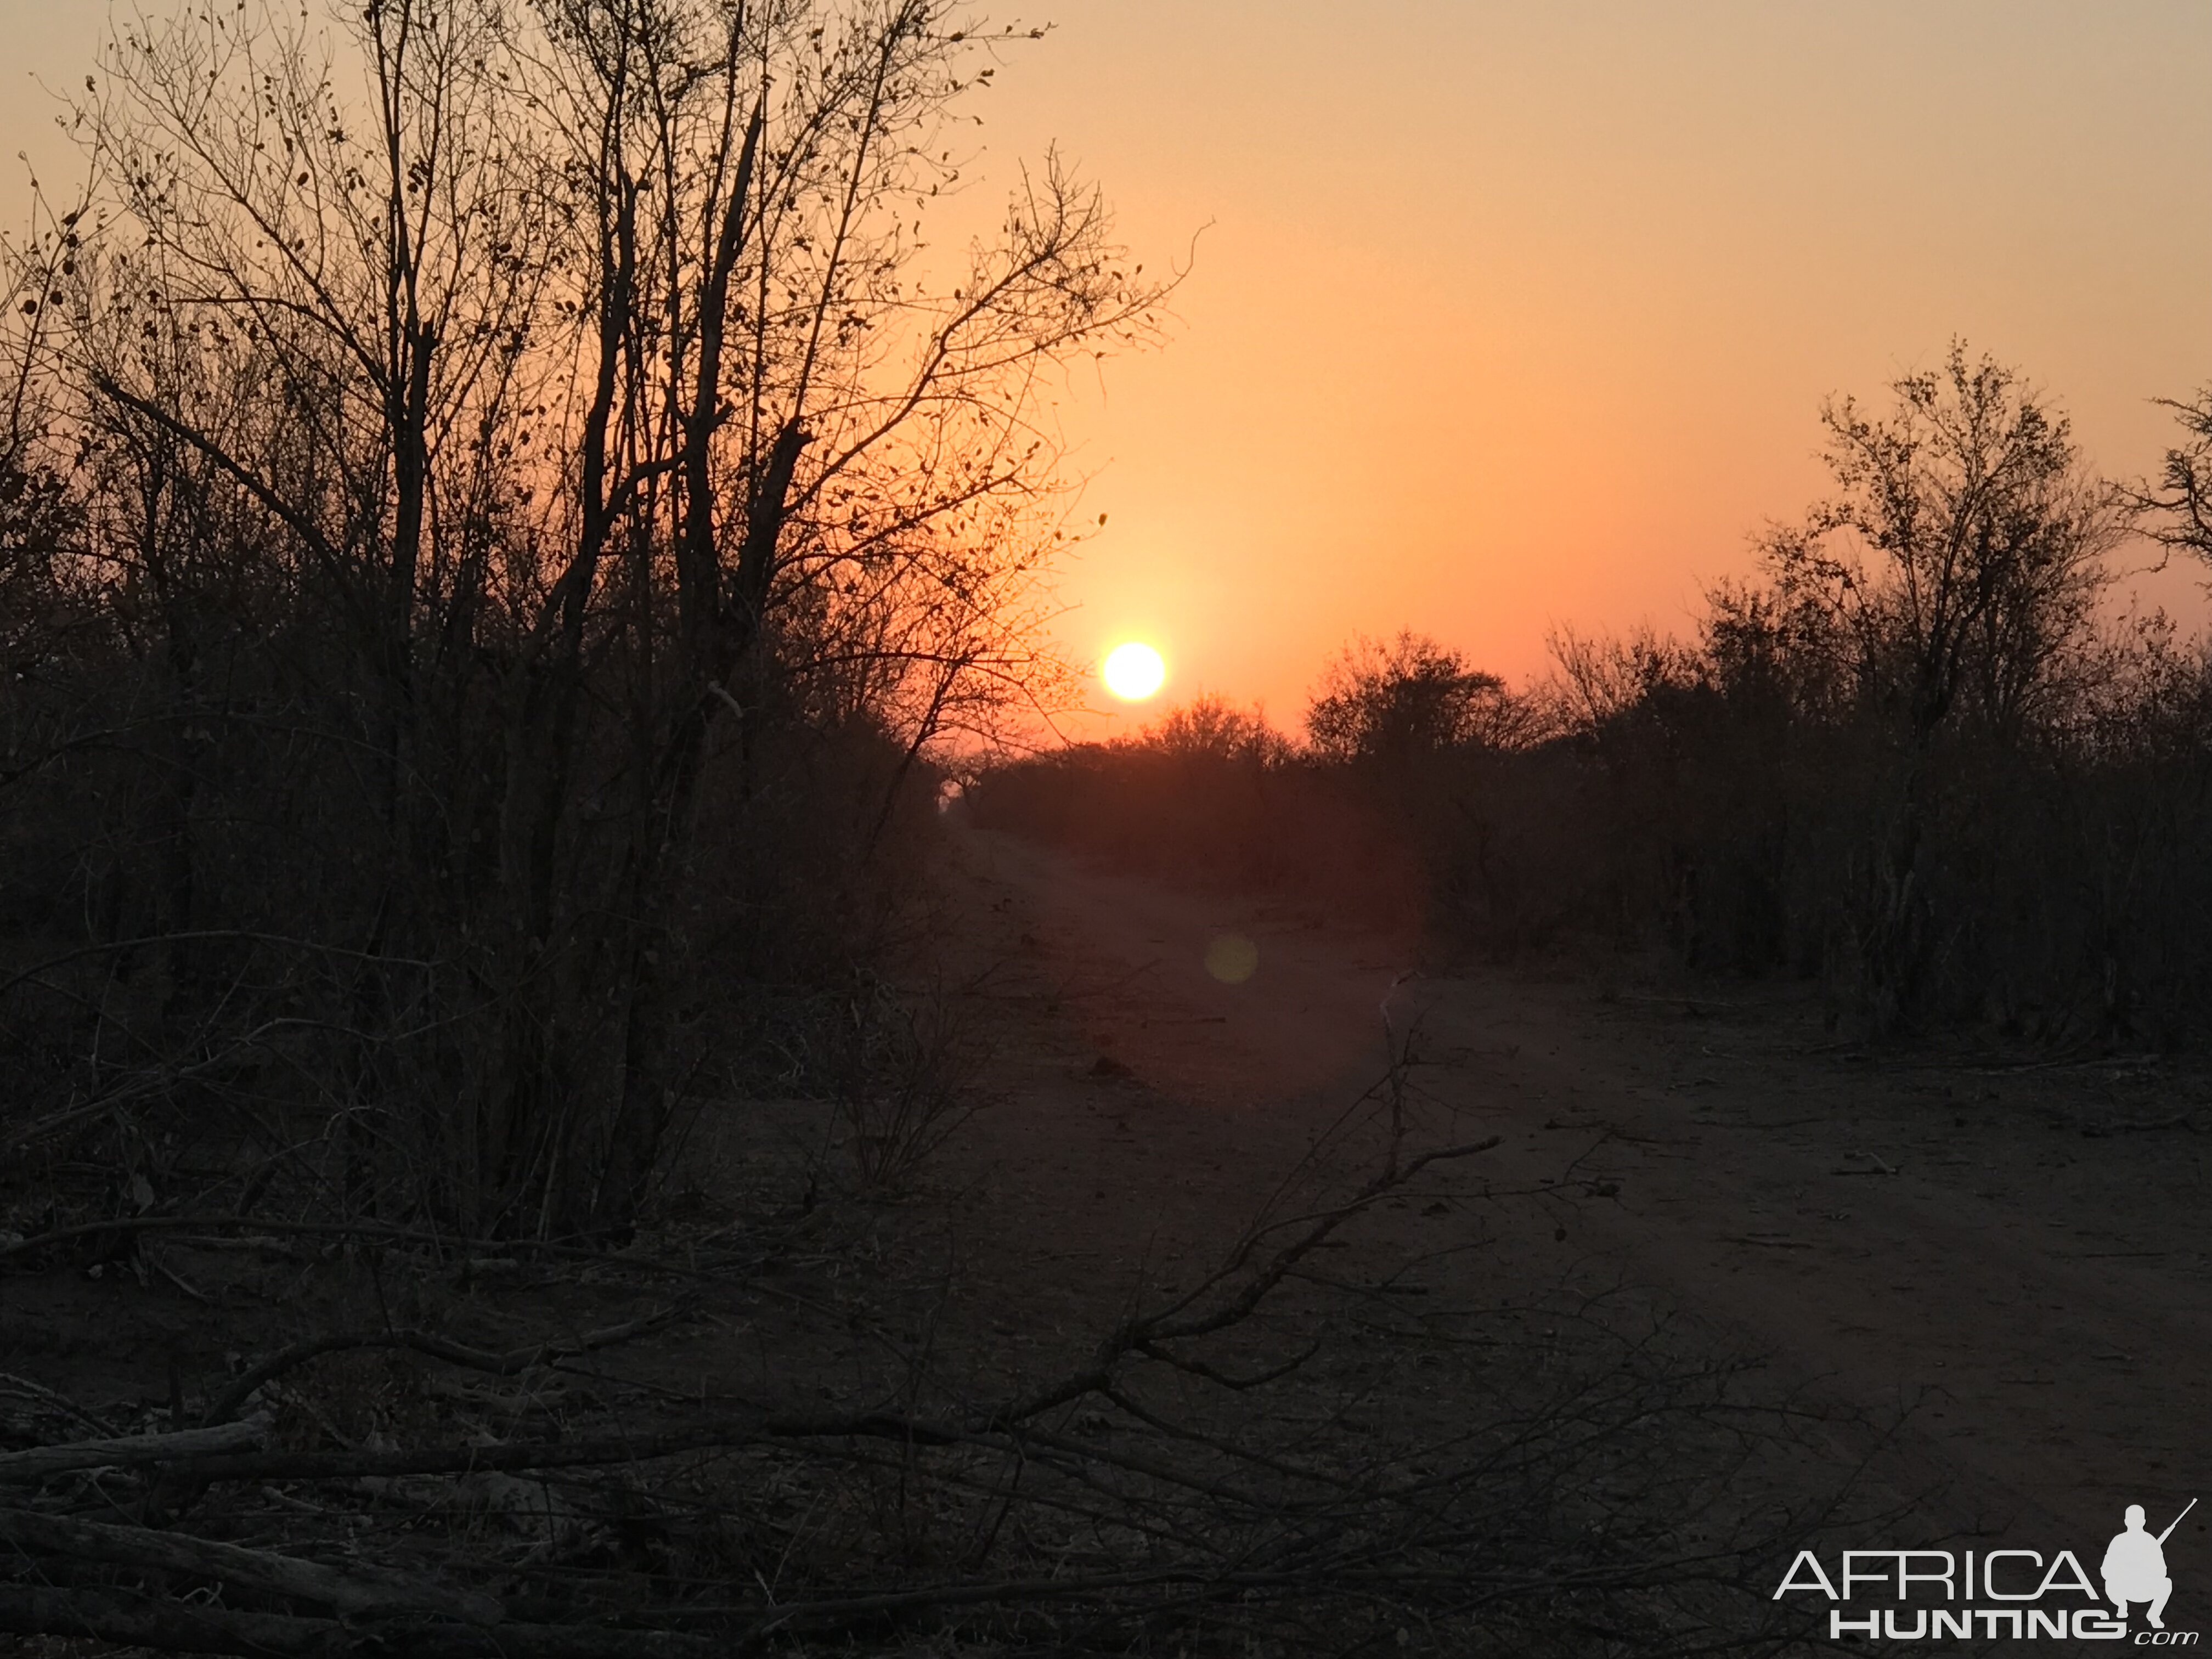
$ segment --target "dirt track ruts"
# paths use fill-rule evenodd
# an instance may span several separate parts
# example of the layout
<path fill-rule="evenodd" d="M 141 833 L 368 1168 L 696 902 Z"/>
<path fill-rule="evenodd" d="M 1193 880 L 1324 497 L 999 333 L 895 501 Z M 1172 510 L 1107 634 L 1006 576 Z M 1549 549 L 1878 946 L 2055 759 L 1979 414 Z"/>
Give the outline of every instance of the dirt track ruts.
<path fill-rule="evenodd" d="M 1936 1522 L 2030 1547 L 2100 1547 L 2130 1502 L 2169 1516 L 2212 1486 L 2203 1425 L 2212 1419 L 2212 1291 L 2205 1275 L 2203 1134 L 2212 1125 L 2204 1078 L 2166 1065 L 2000 1067 L 1960 1058 L 1853 1051 L 1825 1036 L 1810 996 L 1758 986 L 1607 997 L 1586 975 L 1545 980 L 1498 970 L 1419 975 L 1408 940 L 1318 923 L 1291 907 L 1199 896 L 1097 870 L 1018 842 L 973 831 L 961 837 L 1002 947 L 1018 953 L 1064 1027 L 1061 1050 L 1013 1065 L 1012 1101 L 992 1134 L 1050 1163 L 1024 1224 L 1073 1238 L 1093 1195 L 1109 1229 L 1108 1165 L 1155 1173 L 1137 1225 L 1164 1274 L 1230 1229 L 1315 1129 L 1382 1069 L 1384 1010 L 1401 1031 L 1418 1019 L 1425 1088 L 1506 1141 L 1494 1158 L 1455 1174 L 1468 1200 L 1431 1227 L 1490 1227 L 1490 1247 L 1455 1259 L 1490 1279 L 1632 1283 L 1687 1317 L 1717 1350 L 1763 1355 L 1774 1387 L 1876 1421 L 1905 1414 L 1887 1455 L 1897 1487 L 1942 1487 Z M 1207 944 L 1231 931 L 1256 941 L 1260 969 L 1246 984 L 1218 984 L 1203 968 Z M 2212 1534 L 2196 1516 L 2169 1547 L 2179 1583 L 2212 1583 Z M 1474 1200 L 1484 1182 L 1541 1188 L 1550 1180 L 1557 1201 L 1496 1216 Z M 1122 1067 L 1138 1091 L 1113 1094 Z"/>

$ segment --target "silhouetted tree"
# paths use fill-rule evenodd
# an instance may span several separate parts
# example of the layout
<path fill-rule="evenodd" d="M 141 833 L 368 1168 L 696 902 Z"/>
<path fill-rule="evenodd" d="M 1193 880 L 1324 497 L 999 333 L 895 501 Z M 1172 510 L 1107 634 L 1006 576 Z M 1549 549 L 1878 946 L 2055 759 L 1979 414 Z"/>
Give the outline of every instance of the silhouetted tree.
<path fill-rule="evenodd" d="M 1838 398 L 1823 411 L 1836 489 L 1799 524 L 1764 536 L 1759 575 L 1714 586 L 1688 638 L 1553 632 L 1552 678 L 1512 696 L 1435 641 L 1360 641 L 1330 665 L 1313 702 L 1310 748 L 1252 787 L 1236 767 L 1174 769 L 1143 744 L 1072 750 L 981 780 L 977 811 L 994 823 L 1176 875 L 1200 867 L 1403 917 L 1407 885 L 1437 946 L 1512 954 L 1576 933 L 1639 953 L 1660 945 L 1697 969 L 1817 975 L 1861 1034 L 1968 1024 L 2032 1044 L 2199 1041 L 2212 987 L 2212 881 L 2201 854 L 2212 820 L 2212 647 L 2158 613 L 2119 625 L 2098 618 L 2112 548 L 2132 526 L 2212 561 L 2212 392 L 2176 409 L 2185 428 L 2160 477 L 2123 496 L 2084 465 L 2063 416 L 2014 372 L 1954 346 L 1937 372 L 1904 378 L 1882 410 Z M 1158 732 L 1193 751 L 1234 749 L 1233 723 L 1195 709 Z M 1389 887 L 1359 878 L 1393 868 L 1407 879 Z"/>
<path fill-rule="evenodd" d="M 1474 669 L 1461 653 L 1423 635 L 1403 630 L 1388 643 L 1362 637 L 1346 647 L 1324 672 L 1309 705 L 1304 723 L 1316 753 L 1328 760 L 1399 762 L 1468 743 L 1508 747 L 1524 733 L 1524 717 L 1498 677 Z"/>
<path fill-rule="evenodd" d="M 1146 728 L 1137 742 L 1174 758 L 1245 763 L 1263 767 L 1285 764 L 1292 752 L 1287 741 L 1268 724 L 1261 709 L 1242 708 L 1216 695 L 1201 695 L 1172 710 Z"/>
<path fill-rule="evenodd" d="M 322 985 L 318 1061 L 346 1145 L 391 1178 L 349 1184 L 350 1200 L 488 1231 L 627 1226 L 700 1045 L 705 954 L 759 928 L 763 817 L 791 821 L 776 770 L 795 731 L 837 732 L 869 781 L 823 811 L 864 857 L 929 744 L 949 728 L 981 726 L 1054 676 L 1035 582 L 1054 544 L 1055 453 L 1034 420 L 1040 371 L 1060 357 L 1148 337 L 1158 289 L 1124 268 L 1101 199 L 1052 161 L 1017 182 L 994 233 L 933 270 L 921 227 L 959 169 L 945 138 L 957 100 L 993 76 L 1012 30 L 982 38 L 936 0 L 381 0 L 337 12 L 334 40 L 283 10 L 241 7 L 125 21 L 81 109 L 99 204 L 64 252 L 67 329 L 29 377 L 82 437 L 77 576 L 135 665 L 128 683 L 156 732 L 106 781 L 146 927 L 167 938 L 250 932 Z"/>
<path fill-rule="evenodd" d="M 2212 386 L 2207 386 L 2190 399 L 2160 399 L 2174 415 L 2185 434 L 2184 440 L 2167 451 L 2159 480 L 2141 484 L 2130 492 L 2131 504 L 2141 513 L 2140 527 L 2166 547 L 2182 550 L 2212 564 Z"/>
<path fill-rule="evenodd" d="M 1836 495 L 1815 506 L 1801 526 L 1771 532 L 1760 550 L 1784 610 L 1826 615 L 1829 629 L 1801 634 L 1802 646 L 1837 649 L 1862 707 L 1893 732 L 1902 760 L 1890 830 L 1871 864 L 1872 888 L 1860 935 L 1873 1017 L 1881 1025 L 1911 1016 L 1931 946 L 1920 866 L 1936 781 L 1929 757 L 1940 733 L 1963 721 L 1983 738 L 2014 742 L 2091 643 L 2097 598 L 2109 579 L 2106 558 L 2124 526 L 2119 494 L 2083 465 L 2067 422 L 2014 371 L 1954 343 L 1942 370 L 1900 378 L 1888 416 L 1870 416 L 1847 397 L 1823 409 Z"/>
<path fill-rule="evenodd" d="M 1985 356 L 1972 362 L 1954 341 L 1942 369 L 1898 380 L 1889 416 L 1869 416 L 1848 396 L 1823 408 L 1827 462 L 1838 493 L 1814 507 L 1800 526 L 1775 529 L 1761 541 L 1762 557 L 1782 604 L 1826 612 L 1862 696 L 1898 723 L 1908 744 L 1922 750 L 1947 722 L 1961 715 L 1994 734 L 2014 735 L 2057 684 L 2060 668 L 2090 640 L 2096 600 L 2110 578 L 2105 561 L 2124 526 L 2120 492 L 2085 467 L 2067 422 L 2014 371 Z"/>

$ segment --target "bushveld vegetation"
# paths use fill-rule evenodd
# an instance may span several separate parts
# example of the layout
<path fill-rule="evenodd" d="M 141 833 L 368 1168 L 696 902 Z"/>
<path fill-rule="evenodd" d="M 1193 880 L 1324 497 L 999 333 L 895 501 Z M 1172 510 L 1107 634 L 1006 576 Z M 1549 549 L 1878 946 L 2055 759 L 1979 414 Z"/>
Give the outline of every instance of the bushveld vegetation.
<path fill-rule="evenodd" d="M 331 1109 L 356 1206 L 418 1210 L 472 1234 L 618 1230 L 629 1224 L 708 1016 L 699 985 L 784 975 L 794 942 L 842 951 L 866 927 L 866 859 L 919 783 L 927 746 L 1044 673 L 1028 587 L 1053 539 L 1051 459 L 1029 421 L 1042 365 L 1145 335 L 1154 295 L 1125 271 L 1099 198 L 1048 165 L 1010 200 L 998 233 L 928 292 L 916 252 L 921 216 L 954 176 L 949 106 L 992 52 L 922 4 L 841 10 L 643 3 L 371 5 L 336 47 L 298 24 L 216 11 L 127 26 L 74 117 L 94 170 L 90 194 L 16 251 L 6 484 L 12 923 L 69 956 L 16 991 L 19 1030 L 63 1074 L 94 1054 L 230 1085 L 245 1068 L 288 1075 Z"/>
<path fill-rule="evenodd" d="M 12 1085 L 0 1115 L 0 1274 L 52 1287 L 131 1279 L 182 1307 L 156 1404 L 2 1371 L 0 1628 L 214 1652 L 683 1655 L 931 1643 L 947 1651 L 1664 1651 L 1758 1642 L 1723 1492 L 1743 1431 L 1723 1373 L 1569 1315 L 1499 1346 L 1480 1318 L 1311 1279 L 1300 1265 L 1437 1160 L 1485 1150 L 1430 1141 L 1401 1064 L 1194 1289 L 1110 1315 L 1062 1369 L 1000 1380 L 915 1326 L 950 1281 L 884 1267 L 888 1249 L 805 1167 L 707 1199 L 669 1174 L 701 1106 L 811 1095 L 837 1102 L 860 1187 L 896 1185 L 964 1109 L 971 1054 L 942 1000 L 917 995 L 941 744 L 1058 696 L 1034 583 L 1066 530 L 1036 398 L 1054 363 L 1151 338 L 1162 287 L 1122 258 L 1099 197 L 1048 161 L 1019 182 L 994 230 L 949 265 L 927 238 L 960 172 L 957 112 L 1014 47 L 927 0 L 375 0 L 318 23 L 246 4 L 128 20 L 70 112 L 91 179 L 9 249 L 0 476 L 0 1047 Z M 1524 704 L 1436 653 L 1354 659 L 1315 726 L 1329 775 L 1491 768 L 1538 753 Z M 1485 1410 L 1365 1439 L 1307 1408 L 1322 1331 L 1397 1344 Z M 1111 763 L 1187 771 L 1228 819 L 1308 766 L 1255 723 L 1202 708 Z M 76 1352 L 30 1314 L 9 1316 L 14 1363 Z M 1564 751 L 1524 787 L 1585 792 L 1609 775 Z M 713 1376 L 639 1345 L 725 1332 Z M 1639 692 L 1591 727 L 1626 735 L 1659 702 Z"/>
<path fill-rule="evenodd" d="M 2082 463 L 2063 415 L 2014 372 L 1955 344 L 1941 368 L 1899 380 L 1884 408 L 1840 398 L 1822 411 L 1833 495 L 1759 538 L 1759 574 L 1711 591 L 1692 638 L 1593 639 L 1559 631 L 1549 680 L 1516 694 L 1447 647 L 1414 635 L 1354 645 L 1323 674 L 1296 746 L 1252 713 L 1204 699 L 1131 739 L 1060 751 L 985 773 L 967 798 L 977 820 L 1212 881 L 1300 887 L 1426 926 L 1436 949 L 1514 956 L 1575 939 L 1670 954 L 1694 970 L 1818 979 L 1838 1018 L 1872 1036 L 1969 1030 L 2017 1043 L 2160 1046 L 2202 1042 L 2212 975 L 2212 880 L 2199 854 L 2212 830 L 2212 656 L 2161 616 L 2115 617 L 2109 600 L 2130 532 L 2186 554 L 2212 550 L 2203 505 L 2212 415 L 2203 403 L 2176 405 L 2185 432 L 2159 481 L 2129 488 L 2095 477 Z"/>

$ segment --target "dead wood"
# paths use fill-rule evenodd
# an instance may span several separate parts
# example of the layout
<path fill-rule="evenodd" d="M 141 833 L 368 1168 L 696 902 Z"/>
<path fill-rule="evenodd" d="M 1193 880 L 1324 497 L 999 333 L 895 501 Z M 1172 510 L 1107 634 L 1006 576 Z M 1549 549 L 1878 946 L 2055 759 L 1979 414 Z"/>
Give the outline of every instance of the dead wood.
<path fill-rule="evenodd" d="M 468 1369 L 498 1376 L 512 1376 L 556 1360 L 607 1348 L 663 1328 L 683 1316 L 689 1308 L 678 1306 L 571 1340 L 540 1343 L 500 1352 L 477 1349 L 434 1333 L 411 1328 L 329 1334 L 301 1340 L 247 1369 L 209 1408 L 203 1421 L 210 1425 L 224 1423 L 246 1403 L 256 1391 L 277 1377 L 315 1358 L 336 1352 L 377 1348 L 404 1348 Z"/>
<path fill-rule="evenodd" d="M 1116 1322 L 1079 1364 L 999 1391 L 924 1392 L 924 1358 L 905 1392 L 843 1407 L 781 1393 L 615 1419 L 602 1410 L 526 1437 L 425 1444 L 420 1423 L 399 1443 L 270 1447 L 252 1425 L 227 1422 L 261 1389 L 335 1353 L 396 1349 L 483 1374 L 514 1376 L 665 1327 L 690 1304 L 593 1332 L 494 1350 L 404 1324 L 308 1335 L 226 1378 L 198 1431 L 38 1448 L 21 1469 L 140 1468 L 147 1516 L 175 1516 L 161 1492 L 190 1488 L 198 1529 L 287 1538 L 286 1553 L 22 1509 L 0 1514 L 0 1538 L 24 1553 L 0 1601 L 0 1628 L 90 1635 L 174 1650 L 290 1655 L 605 1656 L 744 1652 L 810 1639 L 860 1649 L 956 1626 L 1066 1650 L 1123 1650 L 1146 1629 L 1178 1630 L 1206 1652 L 1230 1632 L 1295 1644 L 1326 1625 L 1337 1647 L 1374 1639 L 1378 1621 L 1507 1618 L 1563 1595 L 1592 1606 L 1704 1592 L 1670 1534 L 1679 1510 L 1609 1534 L 1596 1554 L 1557 1553 L 1557 1518 L 1525 1506 L 1602 1449 L 1613 1462 L 1710 1397 L 1705 1373 L 1646 1380 L 1640 1359 L 1561 1385 L 1456 1444 L 1417 1449 L 1343 1400 L 1317 1437 L 1291 1426 L 1268 1395 L 1334 1350 L 1310 1328 L 1254 1338 L 1281 1297 L 1349 1297 L 1380 1328 L 1397 1321 L 1388 1282 L 1315 1288 L 1310 1263 L 1353 1222 L 1442 1162 L 1488 1152 L 1495 1138 L 1414 1152 L 1403 1056 L 1382 1085 L 1352 1105 L 1236 1243 L 1194 1285 Z M 797 1491 L 818 1514 L 859 1514 L 894 1488 L 927 1506 L 927 1556 L 890 1541 L 833 1572 L 806 1560 L 804 1539 L 761 1494 Z M 448 1585 L 398 1562 L 392 1522 L 447 1540 Z M 198 1607 L 136 1582 L 155 1573 L 223 1583 L 247 1610 Z M 1329 1174 L 1377 1132 L 1364 1182 Z M 325 1565 L 379 1540 L 376 1564 Z"/>
<path fill-rule="evenodd" d="M 478 1624 L 497 1624 L 505 1615 L 500 1601 L 490 1596 L 360 1567 L 338 1568 L 293 1557 L 145 1528 L 123 1527 L 18 1510 L 0 1510 L 0 1540 L 23 1550 L 127 1567 L 216 1578 L 234 1587 L 328 1606 L 345 1613 L 435 1613 Z"/>
<path fill-rule="evenodd" d="M 383 1655 L 408 1659 L 720 1659 L 732 1651 L 727 1643 L 676 1632 L 504 1622 L 495 1628 L 395 1617 L 371 1624 L 231 1610 L 125 1590 L 0 1584 L 0 1630 L 20 1634 L 68 1634 L 172 1651 L 268 1656 L 271 1659 L 337 1659 L 340 1655 Z"/>
<path fill-rule="evenodd" d="M 241 1231 L 256 1235 L 287 1235 L 349 1243 L 417 1246 L 438 1251 L 489 1249 L 590 1261 L 621 1260 L 601 1249 L 528 1239 L 497 1240 L 447 1234 L 368 1221 L 332 1222 L 290 1221 L 235 1215 L 124 1215 L 64 1226 L 0 1245 L 0 1262 L 84 1238 L 163 1232 L 208 1233 Z"/>
<path fill-rule="evenodd" d="M 36 1484 L 58 1474 L 79 1469 L 143 1466 L 210 1454 L 239 1452 L 260 1447 L 266 1441 L 269 1425 L 266 1419 L 253 1419 L 169 1433 L 93 1440 L 39 1447 L 21 1452 L 0 1454 L 0 1485 Z"/>

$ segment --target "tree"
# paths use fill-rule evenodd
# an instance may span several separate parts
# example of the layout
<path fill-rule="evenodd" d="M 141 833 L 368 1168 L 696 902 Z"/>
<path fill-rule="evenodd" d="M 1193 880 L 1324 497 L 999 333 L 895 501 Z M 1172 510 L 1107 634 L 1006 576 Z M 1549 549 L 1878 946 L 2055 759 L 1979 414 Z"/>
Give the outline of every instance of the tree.
<path fill-rule="evenodd" d="M 172 724 L 229 744 L 226 787 L 250 794 L 268 775 L 246 750 L 281 721 L 301 805 L 223 807 L 283 830 L 298 884 L 279 896 L 173 876 L 183 908 L 294 938 L 338 1001 L 323 1022 L 348 1133 L 410 1173 L 367 1203 L 431 1212 L 471 1231 L 627 1226 L 695 1053 L 700 951 L 745 916 L 716 900 L 716 848 L 780 730 L 864 725 L 902 756 L 887 792 L 946 728 L 981 724 L 1054 674 L 1034 587 L 1054 547 L 1055 453 L 1036 417 L 1043 374 L 1061 359 L 1151 337 L 1161 286 L 1125 266 L 1102 199 L 1052 161 L 1018 181 L 995 233 L 939 270 L 922 230 L 959 175 L 951 113 L 1021 36 L 976 34 L 938 0 L 377 0 L 336 11 L 333 39 L 277 10 L 221 9 L 126 25 L 80 114 L 102 182 L 108 234 L 76 277 L 69 375 L 98 465 L 90 488 L 112 599 L 148 588 L 164 594 Z M 238 857 L 179 830 L 171 844 L 205 864 Z M 213 628 L 233 667 L 195 672 Z"/>
<path fill-rule="evenodd" d="M 1241 764 L 1263 769 L 1281 763 L 1291 753 L 1287 742 L 1268 724 L 1262 709 L 1241 708 L 1218 695 L 1200 695 L 1148 726 L 1135 741 L 1144 748 L 1176 759 L 1219 764 Z"/>
<path fill-rule="evenodd" d="M 2159 480 L 2141 483 L 2128 492 L 2130 505 L 2142 515 L 2142 528 L 2166 548 L 2185 551 L 2212 563 L 2212 386 L 2207 386 L 2189 400 L 2160 399 L 2161 405 L 2172 412 L 2186 436 L 2166 452 Z"/>
<path fill-rule="evenodd" d="M 1832 641 L 1860 704 L 1902 752 L 1899 786 L 1885 843 L 1874 856 L 1859 944 L 1874 1024 L 1890 1027 L 1911 1017 L 1934 944 L 1926 923 L 1922 855 L 1939 782 L 1933 757 L 1940 738 L 1960 727 L 1982 740 L 2014 745 L 2028 733 L 2093 643 L 2095 602 L 2110 576 L 2105 560 L 2124 527 L 2119 494 L 2084 465 L 2065 419 L 2011 370 L 1954 342 L 1942 370 L 1899 379 L 1891 415 L 1871 416 L 1847 397 L 1822 410 L 1837 495 L 1813 507 L 1802 526 L 1772 531 L 1760 544 L 1781 614 L 1797 616 L 1801 647 Z"/>
<path fill-rule="evenodd" d="M 1986 732 L 2016 737 L 2054 686 L 2059 668 L 2089 641 L 2097 598 L 2110 578 L 2105 561 L 2123 528 L 2119 494 L 2084 465 L 2066 421 L 2014 371 L 1985 356 L 1970 362 L 1963 343 L 1954 341 L 1942 370 L 1899 378 L 1888 417 L 1869 416 L 1849 396 L 1823 406 L 1826 459 L 1838 494 L 1813 507 L 1801 526 L 1772 530 L 1759 549 L 1784 607 L 1802 606 L 1832 617 L 1863 700 L 1892 718 L 1916 751 L 1960 715 Z"/>
<path fill-rule="evenodd" d="M 1423 635 L 1403 630 L 1388 643 L 1361 636 L 1346 647 L 1324 672 L 1305 714 L 1308 735 L 1317 753 L 1332 761 L 1401 763 L 1422 755 L 1468 744 L 1510 748 L 1523 735 L 1524 714 L 1497 677 L 1473 668 L 1462 653 Z"/>

